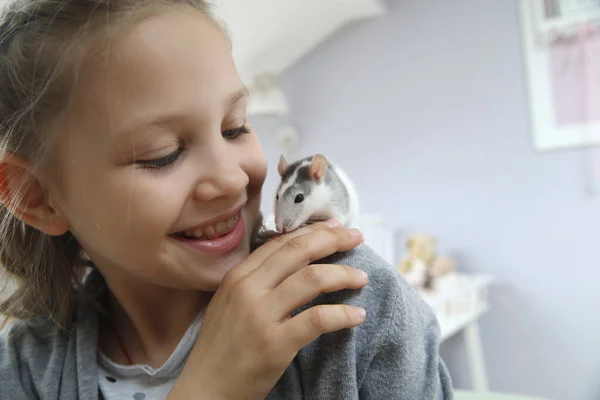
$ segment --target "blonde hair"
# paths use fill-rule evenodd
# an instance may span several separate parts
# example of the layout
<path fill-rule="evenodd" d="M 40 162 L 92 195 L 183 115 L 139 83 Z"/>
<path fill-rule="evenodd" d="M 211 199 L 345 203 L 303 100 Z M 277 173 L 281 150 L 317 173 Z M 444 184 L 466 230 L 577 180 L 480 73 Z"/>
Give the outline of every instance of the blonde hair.
<path fill-rule="evenodd" d="M 200 0 L 15 0 L 3 8 L 0 24 L 0 157 L 13 154 L 28 162 L 34 169 L 43 165 L 50 152 L 49 126 L 68 105 L 71 91 L 78 75 L 78 69 L 84 59 L 105 46 L 116 27 L 131 26 L 132 19 L 142 18 L 160 7 L 187 6 L 202 12 L 214 20 L 207 3 Z M 8 298 L 0 302 L 0 315 L 22 319 L 40 316 L 48 317 L 63 329 L 67 330 L 76 299 L 82 296 L 82 280 L 88 264 L 83 257 L 81 246 L 70 232 L 60 236 L 50 236 L 24 223 L 15 216 L 16 212 L 3 204 L 0 208 L 0 264 L 15 284 L 15 289 Z M 25 193 L 11 193 L 14 204 Z"/>

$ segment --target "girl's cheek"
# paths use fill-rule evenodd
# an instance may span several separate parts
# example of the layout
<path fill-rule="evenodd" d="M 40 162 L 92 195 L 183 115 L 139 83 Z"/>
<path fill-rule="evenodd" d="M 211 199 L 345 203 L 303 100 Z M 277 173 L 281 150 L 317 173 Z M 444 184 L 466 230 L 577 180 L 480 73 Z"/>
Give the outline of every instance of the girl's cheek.
<path fill-rule="evenodd" d="M 266 178 L 267 172 L 267 159 L 257 138 L 256 139 L 252 146 L 245 151 L 243 156 L 246 158 L 243 163 L 244 168 L 250 179 L 252 185 L 261 187 Z"/>

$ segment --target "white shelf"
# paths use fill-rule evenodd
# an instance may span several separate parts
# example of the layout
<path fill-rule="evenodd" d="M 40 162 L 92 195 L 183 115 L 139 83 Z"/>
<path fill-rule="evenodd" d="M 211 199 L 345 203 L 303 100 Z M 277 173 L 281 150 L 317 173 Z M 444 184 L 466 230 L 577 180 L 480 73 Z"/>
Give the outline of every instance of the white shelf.
<path fill-rule="evenodd" d="M 488 295 L 488 289 L 493 280 L 491 276 L 479 274 L 452 273 L 438 280 L 435 290 L 431 291 L 419 290 L 419 294 L 433 310 L 438 320 L 441 331 L 441 340 L 443 341 L 455 334 L 479 318 L 489 310 Z"/>

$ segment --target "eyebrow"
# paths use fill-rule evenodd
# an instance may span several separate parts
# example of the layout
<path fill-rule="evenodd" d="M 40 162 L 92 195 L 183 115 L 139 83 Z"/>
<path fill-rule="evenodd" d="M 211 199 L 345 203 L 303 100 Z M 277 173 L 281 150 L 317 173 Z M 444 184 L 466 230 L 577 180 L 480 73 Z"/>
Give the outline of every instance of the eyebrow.
<path fill-rule="evenodd" d="M 159 126 L 168 124 L 178 119 L 179 115 L 173 115 L 169 114 L 169 115 L 162 116 L 156 119 L 145 119 L 143 118 L 133 123 L 125 129 L 120 130 L 121 134 L 116 135 L 122 137 L 128 137 L 134 133 L 142 127 Z M 243 98 L 250 95 L 249 89 L 244 86 L 226 97 L 225 104 L 226 108 L 230 108 Z"/>
<path fill-rule="evenodd" d="M 249 96 L 250 93 L 247 87 L 242 87 L 242 88 L 233 93 L 228 97 L 226 105 L 228 106 L 232 106 L 233 105 L 241 99 L 247 96 Z"/>

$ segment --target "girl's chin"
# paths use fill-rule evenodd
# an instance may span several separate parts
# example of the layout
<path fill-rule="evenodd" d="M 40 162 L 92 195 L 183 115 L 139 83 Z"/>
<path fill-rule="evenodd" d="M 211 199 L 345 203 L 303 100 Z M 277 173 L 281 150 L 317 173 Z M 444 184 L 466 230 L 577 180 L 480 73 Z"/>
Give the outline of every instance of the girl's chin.
<path fill-rule="evenodd" d="M 234 251 L 220 257 L 206 257 L 196 270 L 190 271 L 191 276 L 184 277 L 183 284 L 192 286 L 192 288 L 204 291 L 215 291 L 221 283 L 226 274 L 232 269 L 236 267 L 240 264 L 245 261 L 249 254 L 249 238 L 245 238 L 244 243 Z"/>

